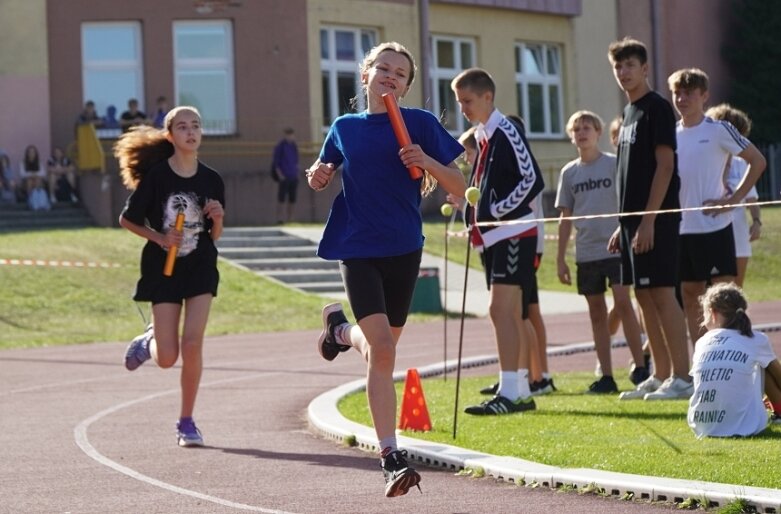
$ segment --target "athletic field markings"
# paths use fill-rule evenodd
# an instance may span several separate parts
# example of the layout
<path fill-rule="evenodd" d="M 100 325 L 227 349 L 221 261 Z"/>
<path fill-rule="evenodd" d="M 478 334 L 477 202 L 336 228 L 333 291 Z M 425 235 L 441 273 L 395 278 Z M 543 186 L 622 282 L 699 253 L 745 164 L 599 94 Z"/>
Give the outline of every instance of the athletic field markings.
<path fill-rule="evenodd" d="M 288 512 L 235 502 L 177 486 L 151 477 L 119 463 L 103 455 L 91 444 L 87 433 L 91 425 L 105 417 L 131 406 L 166 396 L 179 393 L 179 388 L 155 393 L 112 406 L 80 422 L 74 429 L 75 442 L 84 453 L 97 462 L 129 477 L 168 491 L 224 506 L 241 510 L 273 514 L 293 514 Z M 203 384 L 202 387 L 207 387 L 254 379 L 271 375 L 281 375 L 287 372 L 265 372 L 245 376 L 222 379 Z"/>
<path fill-rule="evenodd" d="M 10 259 L 0 258 L 0 265 L 17 266 L 59 267 L 66 268 L 119 268 L 122 266 L 117 263 L 95 262 L 46 260 L 40 259 Z"/>

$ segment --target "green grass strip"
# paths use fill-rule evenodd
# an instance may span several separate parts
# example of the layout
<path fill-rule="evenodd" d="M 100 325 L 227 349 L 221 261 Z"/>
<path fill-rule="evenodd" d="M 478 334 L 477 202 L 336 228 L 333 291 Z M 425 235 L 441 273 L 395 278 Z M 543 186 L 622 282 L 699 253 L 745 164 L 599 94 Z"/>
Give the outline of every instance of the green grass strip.
<path fill-rule="evenodd" d="M 619 401 L 617 395 L 589 395 L 584 393 L 595 376 L 586 372 L 555 374 L 557 392 L 536 398 L 537 410 L 533 412 L 501 416 L 471 416 L 463 413 L 463 407 L 488 399 L 477 391 L 495 380 L 495 376 L 462 379 L 457 437 L 452 439 L 455 379 L 425 378 L 422 385 L 433 426 L 429 433 L 405 432 L 410 437 L 457 446 L 495 455 L 510 456 L 564 468 L 587 468 L 627 473 L 760 487 L 778 488 L 781 483 L 781 469 L 778 465 L 778 450 L 781 439 L 781 426 L 773 425 L 761 435 L 749 438 L 717 438 L 697 440 L 686 423 L 687 401 Z M 339 410 L 348 418 L 361 424 L 372 425 L 364 393 L 356 393 L 340 401 Z M 617 370 L 618 384 L 622 390 L 632 389 L 624 370 Z M 403 382 L 396 385 L 400 405 Z"/>

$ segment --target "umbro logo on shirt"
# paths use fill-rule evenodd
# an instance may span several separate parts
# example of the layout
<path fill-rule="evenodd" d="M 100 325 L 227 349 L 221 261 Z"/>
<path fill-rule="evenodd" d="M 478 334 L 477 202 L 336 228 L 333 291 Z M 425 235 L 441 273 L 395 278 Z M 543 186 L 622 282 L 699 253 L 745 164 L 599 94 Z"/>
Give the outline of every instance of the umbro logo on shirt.
<path fill-rule="evenodd" d="M 710 139 L 709 139 L 705 138 L 707 139 L 702 139 L 698 141 L 698 144 L 706 144 L 710 143 Z"/>

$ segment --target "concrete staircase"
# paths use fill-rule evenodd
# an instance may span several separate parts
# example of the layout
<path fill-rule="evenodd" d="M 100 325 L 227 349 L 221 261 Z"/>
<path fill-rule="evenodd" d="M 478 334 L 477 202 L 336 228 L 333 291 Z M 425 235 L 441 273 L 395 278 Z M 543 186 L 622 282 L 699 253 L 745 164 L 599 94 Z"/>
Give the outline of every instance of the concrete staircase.
<path fill-rule="evenodd" d="M 275 227 L 230 227 L 225 229 L 217 244 L 222 257 L 262 275 L 307 292 L 332 296 L 345 295 L 338 264 L 333 261 L 326 261 L 316 256 L 316 243 L 309 239 L 292 234 Z"/>
<path fill-rule="evenodd" d="M 79 228 L 95 225 L 83 205 L 60 202 L 53 205 L 51 211 L 31 211 L 26 204 L 16 203 L 0 203 L 0 232 L 22 231 L 65 228 Z"/>

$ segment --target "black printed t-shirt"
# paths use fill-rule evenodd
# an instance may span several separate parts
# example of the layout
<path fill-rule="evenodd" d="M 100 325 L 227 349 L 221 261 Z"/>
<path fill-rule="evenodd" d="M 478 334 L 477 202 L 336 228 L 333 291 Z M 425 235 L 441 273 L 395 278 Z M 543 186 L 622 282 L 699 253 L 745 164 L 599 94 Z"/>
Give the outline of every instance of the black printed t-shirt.
<path fill-rule="evenodd" d="M 147 242 L 142 252 L 141 265 L 141 275 L 134 297 L 135 301 L 150 301 L 154 303 L 175 302 L 209 292 L 216 296 L 219 277 L 216 266 L 217 250 L 209 233 L 213 222 L 203 214 L 203 207 L 209 199 L 217 200 L 225 207 L 224 183 L 216 171 L 199 162 L 195 175 L 185 178 L 176 174 L 164 160 L 150 169 L 141 180 L 128 199 L 122 213 L 123 217 L 136 224 L 149 226 L 156 231 L 165 233 L 174 226 L 177 214 L 180 210 L 185 215 L 184 236 L 171 277 L 165 277 L 162 273 L 168 251 L 151 241 Z"/>
<path fill-rule="evenodd" d="M 655 91 L 651 91 L 641 98 L 625 107 L 622 125 L 620 129 L 617 159 L 617 178 L 619 209 L 621 213 L 645 211 L 657 165 L 655 151 L 658 146 L 669 146 L 675 152 L 677 147 L 676 132 L 676 121 L 671 104 Z M 676 154 L 674 158 L 674 168 L 673 175 L 660 208 L 665 209 L 676 209 L 680 207 L 679 198 L 680 183 Z M 639 224 L 639 217 L 620 217 L 621 223 Z M 680 213 L 666 214 L 680 221 Z"/>

